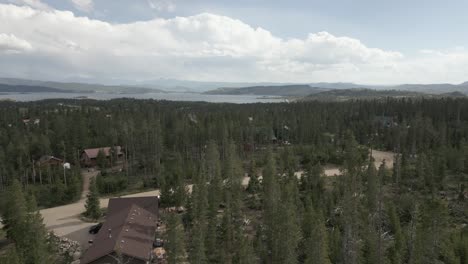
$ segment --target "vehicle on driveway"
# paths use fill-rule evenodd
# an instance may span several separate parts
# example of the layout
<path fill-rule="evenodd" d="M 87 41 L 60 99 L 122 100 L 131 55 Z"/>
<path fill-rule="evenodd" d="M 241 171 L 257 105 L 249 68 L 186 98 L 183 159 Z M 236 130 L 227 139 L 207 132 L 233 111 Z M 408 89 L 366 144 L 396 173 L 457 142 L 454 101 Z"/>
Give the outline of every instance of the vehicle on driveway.
<path fill-rule="evenodd" d="M 101 228 L 103 224 L 104 223 L 100 223 L 96 225 L 90 227 L 89 232 L 91 234 L 97 234 Z"/>

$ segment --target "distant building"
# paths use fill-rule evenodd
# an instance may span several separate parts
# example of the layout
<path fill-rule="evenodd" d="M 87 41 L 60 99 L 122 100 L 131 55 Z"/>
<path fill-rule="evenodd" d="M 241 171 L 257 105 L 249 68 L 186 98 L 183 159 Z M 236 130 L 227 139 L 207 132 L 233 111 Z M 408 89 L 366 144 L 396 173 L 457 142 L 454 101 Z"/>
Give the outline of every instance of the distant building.
<path fill-rule="evenodd" d="M 140 264 L 149 263 L 155 258 L 154 251 L 154 244 L 158 218 L 158 206 L 159 198 L 153 197 L 113 198 L 109 200 L 108 209 L 106 220 L 94 240 L 91 246 L 84 254 L 81 261 L 82 264 L 90 264 L 119 263 L 119 257 L 124 263 L 133 264 Z"/>
<path fill-rule="evenodd" d="M 116 146 L 114 147 L 108 147 L 98 148 L 86 149 L 82 151 L 80 158 L 80 163 L 84 166 L 91 167 L 96 166 L 97 158 L 100 151 L 102 151 L 107 159 L 110 159 L 113 151 L 117 152 L 114 154 L 117 159 L 117 162 L 121 160 L 124 154 L 121 147 L 120 146 Z"/>
<path fill-rule="evenodd" d="M 26 125 L 28 125 L 32 123 L 35 125 L 39 125 L 40 123 L 40 119 L 36 119 L 32 120 L 28 118 L 24 118 L 23 120 L 22 118 L 22 122 Z"/>
<path fill-rule="evenodd" d="M 394 121 L 394 117 L 388 116 L 377 116 L 374 118 L 374 122 L 380 124 L 382 126 L 388 127 L 397 126 L 398 124 Z"/>
<path fill-rule="evenodd" d="M 49 155 L 45 155 L 41 157 L 36 163 L 39 167 L 54 166 L 58 166 L 62 165 L 64 161 L 62 159 Z"/>

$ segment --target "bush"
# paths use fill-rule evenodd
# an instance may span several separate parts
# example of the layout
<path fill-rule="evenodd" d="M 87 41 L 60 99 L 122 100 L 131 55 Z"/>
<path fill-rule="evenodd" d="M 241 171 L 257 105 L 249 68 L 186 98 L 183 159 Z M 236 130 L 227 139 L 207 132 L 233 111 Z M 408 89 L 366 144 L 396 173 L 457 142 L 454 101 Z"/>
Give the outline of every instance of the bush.
<path fill-rule="evenodd" d="M 104 175 L 99 175 L 96 182 L 100 194 L 111 194 L 119 192 L 126 190 L 128 186 L 128 182 L 127 178 L 123 175 L 119 174 L 108 174 Z"/>

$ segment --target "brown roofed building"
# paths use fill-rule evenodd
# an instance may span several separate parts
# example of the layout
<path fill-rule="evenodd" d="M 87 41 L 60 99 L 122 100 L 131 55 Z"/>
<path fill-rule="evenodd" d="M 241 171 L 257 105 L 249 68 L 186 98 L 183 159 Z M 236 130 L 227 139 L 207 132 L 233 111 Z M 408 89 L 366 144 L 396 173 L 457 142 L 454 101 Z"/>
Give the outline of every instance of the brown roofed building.
<path fill-rule="evenodd" d="M 153 246 L 158 218 L 158 197 L 136 197 L 134 198 L 114 198 L 109 200 L 108 213 L 106 221 L 103 225 L 93 242 L 93 245 L 84 253 L 81 263 L 89 264 L 119 263 L 119 259 L 124 261 L 121 263 L 136 264 L 148 263 L 152 258 Z"/>
<path fill-rule="evenodd" d="M 124 153 L 123 152 L 121 147 L 120 146 L 116 146 L 114 147 L 109 147 L 97 148 L 87 149 L 83 150 L 80 157 L 80 161 L 83 166 L 91 167 L 96 165 L 99 152 L 102 151 L 107 159 L 110 159 L 112 155 L 112 151 L 116 151 L 115 156 L 118 162 L 121 158 L 122 158 Z"/>
<path fill-rule="evenodd" d="M 63 164 L 64 162 L 63 160 L 53 156 L 47 155 L 45 155 L 41 157 L 40 158 L 37 162 L 37 164 L 39 167 L 50 166 L 58 166 Z"/>

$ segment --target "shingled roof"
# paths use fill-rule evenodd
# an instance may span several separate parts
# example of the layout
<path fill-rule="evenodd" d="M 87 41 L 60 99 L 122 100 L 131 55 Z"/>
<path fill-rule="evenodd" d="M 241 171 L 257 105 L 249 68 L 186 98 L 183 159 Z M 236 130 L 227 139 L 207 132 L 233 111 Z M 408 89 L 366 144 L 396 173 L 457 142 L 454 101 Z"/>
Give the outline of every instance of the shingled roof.
<path fill-rule="evenodd" d="M 133 198 L 114 198 L 109 200 L 108 213 L 106 221 L 103 225 L 93 242 L 93 245 L 87 250 L 82 259 L 81 263 L 88 264 L 108 255 L 116 252 L 129 257 L 145 261 L 150 260 L 158 217 L 158 197 L 135 197 Z"/>
<path fill-rule="evenodd" d="M 86 153 L 86 154 L 90 159 L 97 158 L 99 152 L 101 149 L 104 153 L 106 157 L 110 156 L 111 150 L 113 148 L 109 147 L 101 147 L 103 148 L 98 148 L 86 149 L 82 151 Z M 123 155 L 121 146 L 116 146 L 115 148 L 117 152 L 117 155 Z"/>

